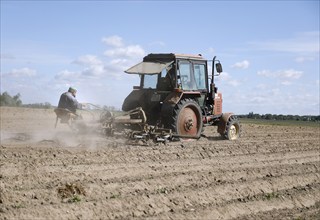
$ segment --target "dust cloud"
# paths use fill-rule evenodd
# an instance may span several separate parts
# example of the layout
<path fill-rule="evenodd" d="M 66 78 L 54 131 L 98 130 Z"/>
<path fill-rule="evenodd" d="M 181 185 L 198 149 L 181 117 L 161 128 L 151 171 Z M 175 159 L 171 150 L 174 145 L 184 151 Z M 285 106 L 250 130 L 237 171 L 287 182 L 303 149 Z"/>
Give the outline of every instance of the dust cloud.
<path fill-rule="evenodd" d="M 105 136 L 101 135 L 101 129 L 99 121 L 100 112 L 91 112 L 81 111 L 80 113 L 83 119 L 81 122 L 85 129 L 80 131 L 71 128 L 68 124 L 62 123 L 58 120 L 56 125 L 56 116 L 52 109 L 42 110 L 44 109 L 27 109 L 23 108 L 19 109 L 19 115 L 15 109 L 7 107 L 1 107 L 1 114 L 7 116 L 1 118 L 1 128 L 0 139 L 1 143 L 9 143 L 18 142 L 21 144 L 29 145 L 33 143 L 51 143 L 58 147 L 62 147 L 73 148 L 78 147 L 95 150 L 101 141 L 105 140 Z"/>

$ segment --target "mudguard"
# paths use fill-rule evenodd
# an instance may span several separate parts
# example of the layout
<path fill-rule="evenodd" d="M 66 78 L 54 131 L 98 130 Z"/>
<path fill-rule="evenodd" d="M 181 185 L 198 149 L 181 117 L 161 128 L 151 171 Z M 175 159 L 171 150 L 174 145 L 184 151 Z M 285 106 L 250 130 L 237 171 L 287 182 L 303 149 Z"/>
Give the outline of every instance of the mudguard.
<path fill-rule="evenodd" d="M 170 93 L 163 102 L 161 110 L 161 117 L 164 122 L 168 121 L 168 116 L 171 116 L 172 114 L 173 108 L 178 104 L 181 99 L 186 97 L 190 98 L 197 97 L 201 97 L 200 92 L 196 91 L 175 91 L 171 93 Z"/>

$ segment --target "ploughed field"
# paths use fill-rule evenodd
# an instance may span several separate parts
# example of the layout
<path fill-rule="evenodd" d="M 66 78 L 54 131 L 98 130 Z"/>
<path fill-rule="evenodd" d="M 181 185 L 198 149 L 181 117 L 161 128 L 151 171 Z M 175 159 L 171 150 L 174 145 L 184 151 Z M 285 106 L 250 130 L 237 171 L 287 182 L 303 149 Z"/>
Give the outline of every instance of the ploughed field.
<path fill-rule="evenodd" d="M 76 136 L 65 124 L 60 124 L 54 129 L 55 115 L 52 109 L 45 110 L 35 109 L 1 107 L 0 185 L 0 219 L 175 219 L 320 219 L 320 127 L 279 126 L 269 125 L 242 124 L 242 137 L 235 141 L 222 140 L 214 127 L 205 127 L 205 136 L 197 140 L 186 140 L 164 144 L 145 144 L 141 142 L 130 142 L 120 137 L 106 138 L 94 132 Z M 84 120 L 95 130 L 91 121 L 98 117 L 83 111 Z"/>

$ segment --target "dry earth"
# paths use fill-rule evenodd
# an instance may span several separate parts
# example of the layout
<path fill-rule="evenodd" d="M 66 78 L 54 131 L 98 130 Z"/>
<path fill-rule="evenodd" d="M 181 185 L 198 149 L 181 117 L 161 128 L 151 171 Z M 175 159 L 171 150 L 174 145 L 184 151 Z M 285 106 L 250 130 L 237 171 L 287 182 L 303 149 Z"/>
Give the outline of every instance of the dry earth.
<path fill-rule="evenodd" d="M 54 130 L 55 116 L 52 110 L 1 107 L 0 185 L 0 219 L 168 219 L 320 219 L 320 127 L 293 127 L 244 124 L 241 140 L 233 141 L 221 140 L 215 128 L 208 127 L 205 132 L 207 136 L 196 140 L 186 140 L 167 144 L 133 145 L 120 138 L 106 138 L 94 133 L 78 136 L 72 133 L 66 125 L 60 124 Z M 96 118 L 84 112 L 86 121 Z"/>

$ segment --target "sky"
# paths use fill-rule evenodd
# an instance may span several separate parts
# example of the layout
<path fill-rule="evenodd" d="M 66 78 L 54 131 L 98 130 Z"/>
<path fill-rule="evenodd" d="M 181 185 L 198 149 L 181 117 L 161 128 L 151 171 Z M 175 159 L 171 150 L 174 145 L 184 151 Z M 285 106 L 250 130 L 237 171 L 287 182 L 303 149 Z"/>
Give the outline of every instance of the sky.
<path fill-rule="evenodd" d="M 175 53 L 200 54 L 210 61 L 215 55 L 222 64 L 224 72 L 216 78 L 216 84 L 223 97 L 223 112 L 233 112 L 237 114 L 246 114 L 250 112 L 266 114 L 320 115 L 319 64 L 320 43 L 319 10 L 319 1 L 143 1 L 23 1 L 1 0 L 1 93 L 6 92 L 13 96 L 20 92 L 23 104 L 48 102 L 57 106 L 60 95 L 72 86 L 78 89 L 77 98 L 79 102 L 110 106 L 120 109 L 125 98 L 139 82 L 139 76 L 126 74 L 125 70 L 139 62 L 149 53 Z"/>

